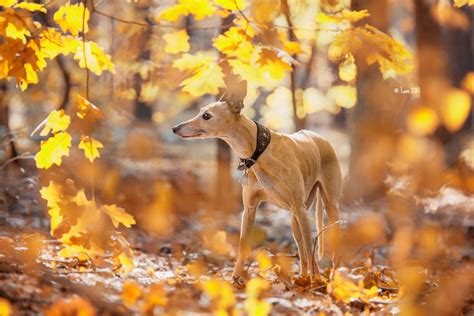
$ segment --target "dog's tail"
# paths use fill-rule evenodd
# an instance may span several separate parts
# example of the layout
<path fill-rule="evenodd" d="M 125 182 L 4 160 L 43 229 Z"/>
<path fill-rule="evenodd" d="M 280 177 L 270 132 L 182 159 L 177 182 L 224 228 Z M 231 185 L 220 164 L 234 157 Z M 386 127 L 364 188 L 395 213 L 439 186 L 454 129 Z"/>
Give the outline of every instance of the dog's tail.
<path fill-rule="evenodd" d="M 317 244 L 318 248 L 317 255 L 317 259 L 320 261 L 324 254 L 324 232 L 323 234 L 324 226 L 324 220 L 323 216 L 324 206 L 322 198 L 321 185 L 319 182 L 318 185 L 317 183 L 318 188 L 316 196 L 316 216 L 317 236 Z"/>

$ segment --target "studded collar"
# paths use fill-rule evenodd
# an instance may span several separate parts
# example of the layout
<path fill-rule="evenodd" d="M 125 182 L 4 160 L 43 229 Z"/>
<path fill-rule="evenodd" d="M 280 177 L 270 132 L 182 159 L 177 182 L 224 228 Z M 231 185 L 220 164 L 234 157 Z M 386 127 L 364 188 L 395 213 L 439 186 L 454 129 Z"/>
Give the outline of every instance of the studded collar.
<path fill-rule="evenodd" d="M 271 139 L 271 134 L 270 129 L 262 125 L 255 121 L 254 121 L 257 127 L 256 144 L 256 148 L 251 157 L 249 158 L 241 158 L 239 163 L 238 170 L 247 170 L 251 168 L 255 164 L 257 160 L 260 156 L 265 150 L 269 144 Z"/>

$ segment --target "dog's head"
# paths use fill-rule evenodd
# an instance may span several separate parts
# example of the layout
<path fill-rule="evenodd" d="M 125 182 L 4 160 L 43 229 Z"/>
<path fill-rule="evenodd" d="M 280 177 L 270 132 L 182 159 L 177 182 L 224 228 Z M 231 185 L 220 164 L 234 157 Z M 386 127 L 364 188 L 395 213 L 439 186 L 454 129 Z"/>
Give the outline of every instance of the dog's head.
<path fill-rule="evenodd" d="M 246 82 L 244 81 L 234 86 L 233 90 L 228 88 L 225 92 L 221 91 L 222 96 L 220 101 L 214 102 L 202 107 L 197 115 L 189 120 L 173 127 L 172 132 L 184 138 L 215 138 L 224 137 L 230 134 L 239 117 L 244 106 L 243 103 L 246 93 Z"/>

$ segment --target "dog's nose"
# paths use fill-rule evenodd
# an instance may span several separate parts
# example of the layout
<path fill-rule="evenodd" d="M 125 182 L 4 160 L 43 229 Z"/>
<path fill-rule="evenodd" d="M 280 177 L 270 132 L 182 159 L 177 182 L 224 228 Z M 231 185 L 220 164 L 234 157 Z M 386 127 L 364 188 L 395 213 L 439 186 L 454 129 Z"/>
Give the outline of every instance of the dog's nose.
<path fill-rule="evenodd" d="M 174 126 L 172 129 L 173 133 L 177 134 L 178 130 L 180 129 L 180 125 L 176 125 L 178 126 Z"/>

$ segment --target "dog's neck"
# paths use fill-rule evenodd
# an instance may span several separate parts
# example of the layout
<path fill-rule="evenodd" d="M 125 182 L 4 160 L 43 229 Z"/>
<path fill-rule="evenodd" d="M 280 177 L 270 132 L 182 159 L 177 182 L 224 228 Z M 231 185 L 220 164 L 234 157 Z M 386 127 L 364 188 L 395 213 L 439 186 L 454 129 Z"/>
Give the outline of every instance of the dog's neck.
<path fill-rule="evenodd" d="M 229 144 L 231 148 L 235 151 L 240 158 L 247 158 L 251 157 L 256 147 L 256 140 L 257 128 L 255 122 L 248 117 L 244 114 L 241 114 L 236 118 L 235 125 L 230 128 L 231 134 L 219 137 Z"/>

